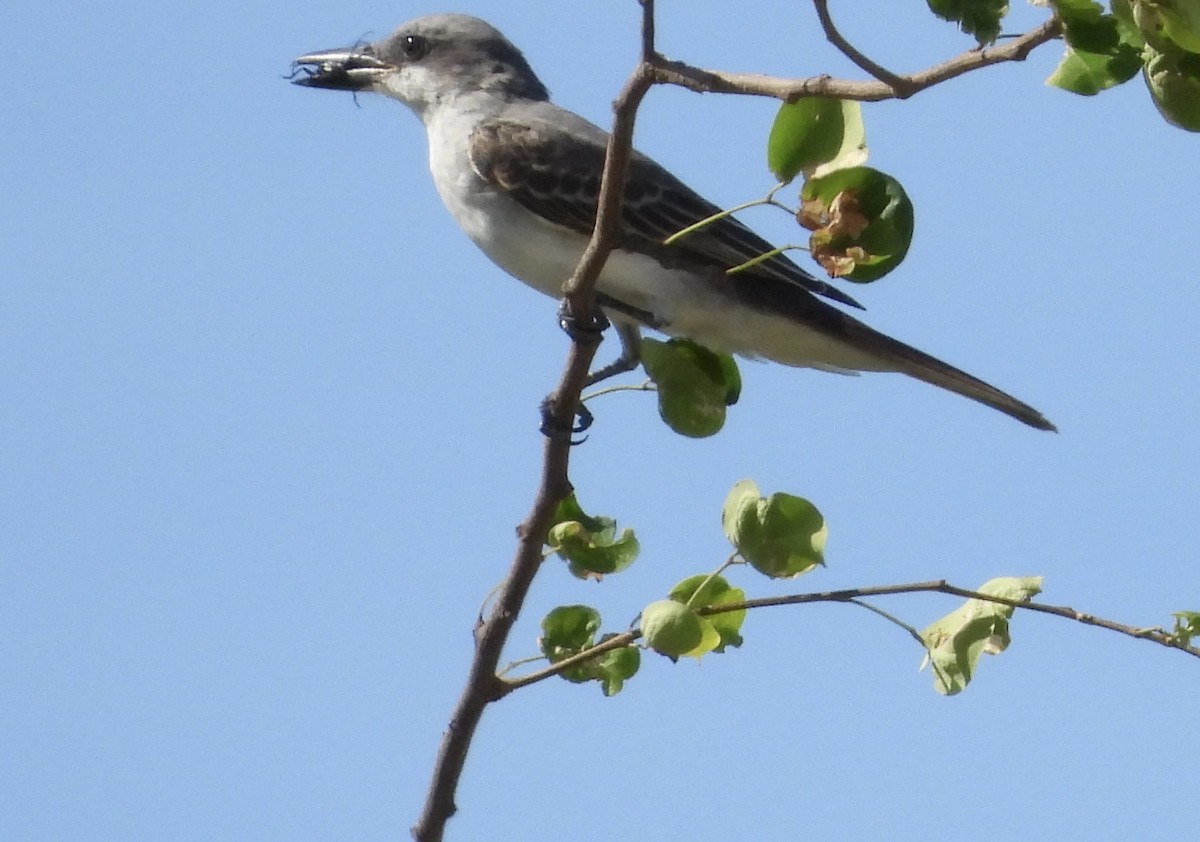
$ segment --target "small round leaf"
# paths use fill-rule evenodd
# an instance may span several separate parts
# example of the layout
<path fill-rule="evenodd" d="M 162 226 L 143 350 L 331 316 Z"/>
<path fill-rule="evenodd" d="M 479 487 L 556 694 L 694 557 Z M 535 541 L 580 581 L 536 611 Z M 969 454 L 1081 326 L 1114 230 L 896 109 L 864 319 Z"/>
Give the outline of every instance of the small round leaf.
<path fill-rule="evenodd" d="M 692 609 L 674 600 L 666 599 L 653 602 L 644 608 L 641 615 L 640 629 L 647 644 L 656 651 L 674 659 L 688 654 L 701 645 L 704 635 L 701 619 Z"/>
<path fill-rule="evenodd" d="M 1168 52 L 1158 53 L 1147 47 L 1149 57 L 1144 69 L 1145 80 L 1160 114 L 1171 124 L 1192 132 L 1200 132 L 1200 55 L 1175 49 Z"/>
<path fill-rule="evenodd" d="M 914 224 L 913 207 L 900 183 L 889 175 L 868 167 L 853 167 L 834 171 L 806 182 L 801 192 L 802 206 L 797 221 L 811 230 L 810 247 L 812 255 L 830 275 L 864 283 L 876 280 L 894 269 L 904 258 L 912 240 Z"/>
<path fill-rule="evenodd" d="M 736 402 L 740 394 L 741 382 L 736 365 L 731 356 L 715 353 L 689 340 L 677 338 L 664 342 L 646 338 L 642 340 L 641 352 L 643 365 L 647 373 L 656 383 L 660 416 L 669 427 L 682 435 L 695 438 L 711 436 L 723 428 L 727 407 Z"/>

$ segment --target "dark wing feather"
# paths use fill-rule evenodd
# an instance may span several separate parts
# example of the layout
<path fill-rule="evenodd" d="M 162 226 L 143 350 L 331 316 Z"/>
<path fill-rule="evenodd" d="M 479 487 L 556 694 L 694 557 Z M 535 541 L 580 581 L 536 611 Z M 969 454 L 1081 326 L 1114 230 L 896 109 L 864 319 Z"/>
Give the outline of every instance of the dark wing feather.
<path fill-rule="evenodd" d="M 528 210 L 586 235 L 593 231 L 599 191 L 599 178 L 606 150 L 596 138 L 576 137 L 537 122 L 496 119 L 481 123 L 471 135 L 470 160 L 479 176 L 505 191 Z M 721 211 L 649 158 L 636 153 L 632 159 L 622 206 L 621 244 L 652 254 L 666 265 L 702 264 L 730 270 L 773 250 L 773 246 L 736 219 L 729 216 L 701 228 L 667 248 L 662 242 L 684 229 Z M 729 277 L 735 293 L 743 293 L 749 304 L 788 299 L 794 307 L 799 289 L 862 309 L 858 303 L 834 287 L 813 277 L 780 253 Z"/>

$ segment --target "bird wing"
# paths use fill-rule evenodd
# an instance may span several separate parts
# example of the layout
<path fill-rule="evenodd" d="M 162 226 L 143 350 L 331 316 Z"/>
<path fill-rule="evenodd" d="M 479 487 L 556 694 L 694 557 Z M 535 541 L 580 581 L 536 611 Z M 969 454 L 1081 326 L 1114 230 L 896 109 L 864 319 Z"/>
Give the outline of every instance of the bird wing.
<path fill-rule="evenodd" d="M 569 112 L 556 110 L 553 120 L 537 114 L 521 114 L 519 119 L 490 119 L 479 124 L 470 137 L 469 158 L 477 174 L 535 214 L 586 236 L 593 230 L 607 137 L 603 131 Z M 733 298 L 753 308 L 790 317 L 798 323 L 870 356 L 880 363 L 879 370 L 895 370 L 984 403 L 1042 430 L 1056 429 L 1039 411 L 1006 393 L 930 355 L 875 330 L 815 296 L 854 306 L 861 306 L 835 288 L 811 276 L 779 254 L 727 277 Z M 732 217 L 725 217 L 665 247 L 664 239 L 720 211 L 646 156 L 634 152 L 622 203 L 620 245 L 654 256 L 665 265 L 733 268 L 772 250 L 772 246 Z M 552 108 L 547 102 L 529 107 Z"/>
<path fill-rule="evenodd" d="M 580 121 L 587 131 L 568 132 L 548 120 L 495 118 L 481 122 L 470 135 L 469 156 L 473 168 L 484 180 L 503 190 L 526 209 L 550 221 L 590 236 L 596 217 L 600 180 L 606 153 L 606 136 L 591 124 Z M 773 246 L 730 215 L 690 233 L 668 247 L 663 241 L 687 228 L 722 211 L 650 159 L 636 151 L 631 161 L 621 209 L 620 246 L 650 254 L 669 266 L 703 264 L 726 271 L 773 251 Z M 750 299 L 770 299 L 782 293 L 792 300 L 799 289 L 860 309 L 861 305 L 836 288 L 810 275 L 782 254 L 774 254 L 751 267 L 729 276 L 732 286 L 745 288 Z M 769 288 L 785 284 L 790 290 Z"/>

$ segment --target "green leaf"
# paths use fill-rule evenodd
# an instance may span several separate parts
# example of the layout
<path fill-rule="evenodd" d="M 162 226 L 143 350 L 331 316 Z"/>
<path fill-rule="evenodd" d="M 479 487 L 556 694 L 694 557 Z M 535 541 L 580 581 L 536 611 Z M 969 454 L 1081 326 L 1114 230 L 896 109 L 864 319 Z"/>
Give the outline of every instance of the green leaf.
<path fill-rule="evenodd" d="M 576 604 L 557 607 L 547 614 L 542 623 L 542 650 L 553 662 L 578 652 L 593 645 L 594 635 L 599 630 L 601 622 L 600 614 L 589 606 Z"/>
<path fill-rule="evenodd" d="M 1103 7 L 1092 0 L 1052 0 L 1051 4 L 1062 22 L 1064 39 L 1069 46 L 1088 52 L 1099 53 L 1107 53 L 1116 47 L 1120 40 L 1117 30 L 1117 19 L 1112 15 L 1105 14 Z"/>
<path fill-rule="evenodd" d="M 1192 640 L 1195 636 L 1200 635 L 1200 612 L 1182 611 L 1171 614 L 1176 619 L 1171 634 L 1182 646 L 1191 646 Z"/>
<path fill-rule="evenodd" d="M 585 605 L 557 606 L 544 617 L 541 624 L 542 632 L 539 644 L 541 650 L 551 663 L 556 663 L 593 646 L 596 634 L 601 624 L 601 616 L 595 609 Z M 578 682 L 590 680 L 590 675 L 582 673 L 580 666 L 566 671 L 562 674 L 567 680 Z"/>
<path fill-rule="evenodd" d="M 548 533 L 547 544 L 559 557 L 568 562 L 568 570 L 579 579 L 597 578 L 624 570 L 632 564 L 641 549 L 632 529 L 626 528 L 618 535 L 615 521 L 611 518 L 587 516 L 580 508 L 573 495 L 561 503 L 557 515 L 575 518 L 557 522 Z"/>
<path fill-rule="evenodd" d="M 1080 95 L 1090 96 L 1128 81 L 1141 67 L 1140 52 L 1132 48 L 1122 49 L 1115 55 L 1105 55 L 1067 48 L 1055 71 L 1046 79 L 1046 84 Z"/>
<path fill-rule="evenodd" d="M 727 538 L 734 547 L 738 547 L 743 519 L 752 516 L 762 498 L 756 484 L 751 479 L 744 479 L 735 483 L 728 494 L 722 510 L 722 527 Z"/>
<path fill-rule="evenodd" d="M 556 509 L 553 522 L 555 525 L 572 521 L 578 522 L 591 532 L 599 533 L 606 530 L 615 529 L 615 523 L 613 519 L 600 516 L 594 517 L 587 515 L 579 504 L 576 496 L 572 493 L 560 501 Z"/>
<path fill-rule="evenodd" d="M 725 533 L 739 553 L 758 571 L 773 578 L 789 578 L 801 575 L 824 563 L 823 554 L 827 531 L 823 517 L 813 504 L 805 499 L 784 493 L 776 493 L 767 498 L 760 497 L 753 483 L 747 480 L 736 483 L 726 500 L 722 518 Z"/>
<path fill-rule="evenodd" d="M 1008 3 L 1004 0 L 928 0 L 928 6 L 933 13 L 942 19 L 957 23 L 962 31 L 975 37 L 980 45 L 993 43 L 1000 34 L 1000 22 L 1008 12 Z"/>
<path fill-rule="evenodd" d="M 1137 23 L 1132 9 L 1131 0 L 1111 0 L 1111 9 L 1113 16 L 1117 20 L 1122 41 L 1130 44 L 1139 49 L 1144 45 L 1144 38 Z"/>
<path fill-rule="evenodd" d="M 984 654 L 997 654 L 1005 650 L 1011 641 L 1008 622 L 1015 609 L 1011 606 L 978 599 L 970 599 L 964 605 L 927 627 L 921 634 L 927 649 L 927 655 L 922 667 L 927 663 L 932 665 L 935 691 L 943 695 L 953 695 L 962 691 L 970 681 L 980 657 Z M 1042 577 L 1003 577 L 991 580 L 976 590 L 981 593 L 1022 602 L 1027 601 L 1041 591 Z"/>
<path fill-rule="evenodd" d="M 672 588 L 669 594 L 671 598 L 689 605 L 694 608 L 702 608 L 712 604 L 723 595 L 731 591 L 736 591 L 744 600 L 744 591 L 731 587 L 725 578 L 718 576 L 713 576 L 706 574 L 698 574 L 681 581 Z"/>
<path fill-rule="evenodd" d="M 1066 48 L 1057 68 L 1046 83 L 1077 94 L 1090 96 L 1130 80 L 1141 67 L 1141 35 L 1124 15 L 1132 16 L 1129 11 L 1114 4 L 1114 14 L 1105 14 L 1102 7 L 1091 0 L 1054 0 L 1053 5 L 1063 24 Z"/>
<path fill-rule="evenodd" d="M 816 166 L 811 173 L 805 172 L 811 177 L 824 175 L 834 170 L 864 165 L 869 155 L 865 137 L 865 126 L 862 114 L 862 103 L 855 101 L 841 101 L 844 126 L 841 145 L 835 155 L 829 160 Z"/>
<path fill-rule="evenodd" d="M 1200 55 L 1178 49 L 1163 53 L 1156 52 L 1152 47 L 1146 46 L 1147 59 L 1144 69 L 1144 77 L 1155 104 L 1163 118 L 1173 125 L 1191 132 L 1200 132 Z"/>
<path fill-rule="evenodd" d="M 904 259 L 912 240 L 914 224 L 913 207 L 900 183 L 889 175 L 868 167 L 853 167 L 834 171 L 807 181 L 801 191 L 802 206 L 798 221 L 811 230 L 810 249 L 812 255 L 830 275 L 864 283 L 878 279 L 892 270 Z"/>
<path fill-rule="evenodd" d="M 644 338 L 641 347 L 642 363 L 649 377 L 656 383 L 660 416 L 669 427 L 682 435 L 697 438 L 713 435 L 723 427 L 727 407 L 735 403 L 740 396 L 741 382 L 736 364 L 730 356 L 712 352 L 690 340 L 675 338 L 665 342 Z"/>
<path fill-rule="evenodd" d="M 817 97 L 807 97 L 781 105 L 768 138 L 768 167 L 781 182 L 789 182 L 802 172 L 809 176 L 819 167 L 834 168 L 862 164 L 866 157 L 865 134 L 859 102 Z"/>
<path fill-rule="evenodd" d="M 542 635 L 538 643 L 542 652 L 552 664 L 573 656 L 596 645 L 595 635 L 601 624 L 600 614 L 590 607 L 582 604 L 556 607 L 542 621 Z M 640 652 L 636 646 L 630 645 L 611 650 L 565 670 L 560 674 L 564 679 L 573 683 L 582 683 L 594 680 L 599 682 L 605 695 L 610 696 L 620 691 L 625 681 L 636 673 L 640 665 Z M 605 634 L 599 642 L 609 639 L 615 635 Z"/>
<path fill-rule="evenodd" d="M 624 682 L 633 676 L 640 667 L 641 652 L 637 646 L 631 645 L 611 650 L 596 658 L 585 663 L 584 667 L 591 673 L 593 678 L 601 683 L 602 692 L 606 696 L 613 696 L 622 689 Z M 600 641 L 602 643 L 614 635 L 604 635 Z"/>
<path fill-rule="evenodd" d="M 1193 0 L 1158 0 L 1157 4 L 1164 23 L 1164 32 L 1169 40 L 1184 50 L 1193 53 L 1200 53 L 1200 5 Z"/>
<path fill-rule="evenodd" d="M 657 600 L 645 607 L 641 613 L 640 628 L 645 642 L 654 650 L 675 660 L 690 653 L 702 644 L 705 636 L 702 620 L 694 610 L 672 599 Z"/>
<path fill-rule="evenodd" d="M 1160 52 L 1168 52 L 1174 49 L 1200 54 L 1200 5 L 1193 0 L 1128 0 L 1131 17 L 1141 32 L 1146 42 Z"/>
<path fill-rule="evenodd" d="M 641 548 L 632 529 L 626 528 L 618 536 L 616 521 L 610 518 L 589 516 L 582 509 L 573 493 L 560 502 L 555 514 L 555 524 L 548 533 L 547 544 L 559 557 L 568 562 L 568 570 L 579 579 L 598 578 L 604 575 L 620 572 L 630 566 L 637 557 Z"/>
<path fill-rule="evenodd" d="M 670 597 L 697 610 L 744 602 L 747 597 L 743 589 L 731 587 L 723 577 L 700 574 L 684 580 L 676 585 L 670 592 Z M 744 609 L 703 616 L 703 620 L 709 622 L 719 636 L 719 642 L 713 649 L 720 654 L 727 646 L 740 647 L 743 641 L 739 631 L 747 614 Z"/>

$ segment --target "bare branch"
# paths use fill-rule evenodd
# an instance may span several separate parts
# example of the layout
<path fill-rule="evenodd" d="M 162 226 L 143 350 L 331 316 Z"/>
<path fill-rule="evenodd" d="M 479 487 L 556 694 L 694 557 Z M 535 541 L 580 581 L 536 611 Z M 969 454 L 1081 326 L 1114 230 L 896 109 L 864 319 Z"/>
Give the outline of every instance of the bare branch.
<path fill-rule="evenodd" d="M 796 79 L 701 69 L 682 62 L 656 57 L 653 63 L 654 81 L 684 87 L 694 91 L 764 96 L 789 101 L 808 96 L 820 96 L 862 101 L 877 101 L 906 97 L 932 86 L 981 68 L 1005 62 L 1024 60 L 1033 49 L 1060 36 L 1061 28 L 1057 18 L 1052 18 L 1040 26 L 1000 46 L 967 51 L 942 63 L 906 76 L 897 76 L 898 85 L 879 80 L 869 81 L 840 80 L 825 76 Z M 873 65 L 877 72 L 883 69 Z"/>
<path fill-rule="evenodd" d="M 1134 627 L 1080 612 L 1072 608 L 1029 601 L 1018 601 L 959 587 L 942 580 L 924 582 L 855 588 L 762 598 L 698 609 L 697 613 L 704 616 L 769 607 L 825 602 L 835 602 L 852 604 L 878 614 L 906 631 L 924 647 L 924 642 L 915 628 L 874 606 L 864 602 L 863 598 L 918 593 L 937 593 L 1007 605 L 1016 608 L 1050 615 L 1101 628 L 1141 640 L 1146 640 L 1200 658 L 1200 647 L 1186 645 L 1162 629 Z M 504 693 L 544 680 L 615 649 L 629 645 L 642 637 L 640 631 L 632 630 L 614 636 L 595 646 L 540 670 L 505 682 Z"/>
<path fill-rule="evenodd" d="M 1180 650 L 1196 657 L 1200 658 L 1200 647 L 1185 645 L 1179 640 L 1162 629 L 1154 627 L 1141 628 L 1118 623 L 1086 613 L 1080 612 L 1068 606 L 1058 606 L 1035 602 L 1018 602 L 961 588 L 942 582 L 940 592 L 958 596 L 994 602 L 1063 618 L 1084 624 L 1101 628 L 1138 639 L 1151 641 L 1166 647 Z"/>
<path fill-rule="evenodd" d="M 1078 611 L 1072 608 L 1030 601 L 1018 601 L 959 587 L 942 580 L 928 582 L 841 590 L 748 600 L 744 602 L 705 609 L 701 614 L 714 614 L 746 609 L 817 602 L 851 602 L 865 597 L 924 592 L 939 593 L 1007 605 L 1016 608 L 1050 615 L 1101 628 L 1141 640 L 1147 640 L 1169 648 L 1178 649 L 1200 659 L 1200 647 L 1184 645 L 1176 638 L 1159 628 L 1141 628 L 1115 622 Z"/>
<path fill-rule="evenodd" d="M 500 657 L 543 558 L 541 551 L 559 503 L 570 491 L 568 468 L 571 443 L 568 436 L 548 436 L 545 443 L 541 481 L 531 512 L 518 529 L 518 545 L 508 576 L 500 587 L 490 614 L 475 627 L 476 649 L 465 686 L 444 734 L 423 811 L 410 833 L 419 842 L 437 842 L 443 838 L 446 823 L 456 810 L 454 798 L 473 736 L 487 705 L 503 697 L 511 684 L 496 675 Z M 589 323 L 595 314 L 594 286 L 618 232 L 621 196 L 631 153 L 634 115 L 653 80 L 648 59 L 654 55 L 653 0 L 643 0 L 643 58 L 614 103 L 614 124 L 602 180 L 595 231 L 571 279 L 563 287 L 573 317 Z M 549 398 L 546 409 L 560 429 L 570 429 L 600 336 L 598 332 L 577 330 L 559 386 Z"/>
<path fill-rule="evenodd" d="M 820 23 L 828 40 L 858 67 L 889 87 L 901 98 L 906 98 L 916 92 L 909 81 L 891 72 L 869 59 L 846 40 L 836 28 L 828 9 L 828 0 L 812 0 Z"/>
<path fill-rule="evenodd" d="M 863 608 L 881 617 L 905 631 L 922 647 L 928 649 L 927 645 L 918 630 L 913 626 L 903 621 L 891 614 L 872 604 L 860 599 L 849 599 L 847 603 Z"/>
<path fill-rule="evenodd" d="M 631 155 L 635 113 L 646 93 L 654 82 L 648 61 L 638 65 L 614 103 L 614 121 L 608 144 L 598 203 L 598 210 L 594 231 L 580 262 L 572 276 L 564 286 L 564 293 L 573 308 L 588 306 L 596 281 L 603 267 L 604 262 L 614 246 L 619 229 L 621 200 Z M 653 0 L 642 0 L 648 6 Z"/>

